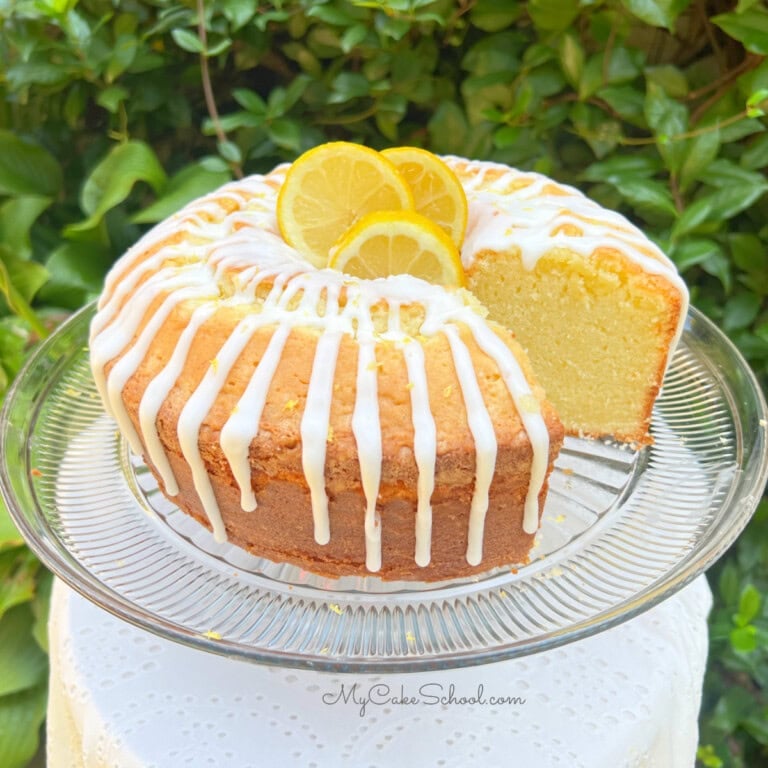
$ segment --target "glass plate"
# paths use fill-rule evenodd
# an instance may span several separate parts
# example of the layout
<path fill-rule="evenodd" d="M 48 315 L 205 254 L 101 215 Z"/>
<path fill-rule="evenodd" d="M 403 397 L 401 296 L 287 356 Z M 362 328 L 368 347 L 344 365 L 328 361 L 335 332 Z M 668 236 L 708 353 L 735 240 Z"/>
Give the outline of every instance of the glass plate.
<path fill-rule="evenodd" d="M 236 547 L 214 543 L 210 533 L 164 498 L 141 461 L 131 456 L 101 405 L 91 378 L 86 343 L 91 306 L 73 317 L 36 351 L 7 396 L 0 433 L 0 487 L 18 527 L 41 560 L 64 581 L 107 610 L 154 633 L 215 653 L 267 663 L 340 671 L 405 671 L 483 663 L 541 651 L 598 632 L 640 613 L 687 584 L 716 560 L 743 530 L 762 494 L 768 471 L 765 403 L 755 378 L 731 343 L 701 314 L 692 310 L 653 414 L 654 445 L 637 453 L 613 442 L 568 438 L 557 463 L 531 563 L 516 570 L 503 569 L 461 581 L 434 584 L 386 583 L 374 577 L 331 580 L 253 557 Z"/>

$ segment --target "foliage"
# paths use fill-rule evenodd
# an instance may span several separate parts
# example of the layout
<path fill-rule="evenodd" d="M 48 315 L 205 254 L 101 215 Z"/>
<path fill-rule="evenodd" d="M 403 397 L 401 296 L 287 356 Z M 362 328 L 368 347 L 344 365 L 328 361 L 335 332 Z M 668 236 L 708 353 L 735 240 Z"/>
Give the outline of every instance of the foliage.
<path fill-rule="evenodd" d="M 600 202 L 625 213 L 647 231 L 678 264 L 692 290 L 693 301 L 731 335 L 765 386 L 768 376 L 768 203 L 765 169 L 768 165 L 768 9 L 756 0 L 533 0 L 527 3 L 502 0 L 279 0 L 269 3 L 252 0 L 21 0 L 0 5 L 0 209 L 0 397 L 33 342 L 46 334 L 59 312 L 75 309 L 95 294 L 110 263 L 150 224 L 231 177 L 265 170 L 323 140 L 341 138 L 373 145 L 416 144 L 439 152 L 494 159 L 549 174 L 581 187 Z M 717 571 L 717 603 L 712 622 L 713 655 L 702 722 L 701 765 L 746 766 L 768 761 L 766 670 L 766 532 L 756 521 Z M 17 541 L 0 550 L 29 589 L 20 605 L 39 598 L 41 571 Z M 28 607 L 0 612 L 0 634 L 7 622 L 32 621 Z M 0 603 L 14 599 L 13 582 L 0 585 Z M 0 671 L 0 719 L 6 700 Z M 31 672 L 23 691 L 34 690 Z"/>

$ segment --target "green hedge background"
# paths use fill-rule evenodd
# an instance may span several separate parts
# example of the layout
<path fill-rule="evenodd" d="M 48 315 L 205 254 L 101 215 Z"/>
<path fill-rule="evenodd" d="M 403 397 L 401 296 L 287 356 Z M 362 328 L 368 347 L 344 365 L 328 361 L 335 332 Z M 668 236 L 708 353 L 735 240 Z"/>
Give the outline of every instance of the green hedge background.
<path fill-rule="evenodd" d="M 266 170 L 327 139 L 347 139 L 376 147 L 413 143 L 437 152 L 492 159 L 549 174 L 632 218 L 674 259 L 691 288 L 693 302 L 730 335 L 754 368 L 764 389 L 768 381 L 768 61 L 768 8 L 758 0 L 463 0 L 459 2 L 416 0 L 291 0 L 269 3 L 252 0 L 127 0 L 0 0 L 0 399 L 32 347 L 71 311 L 96 295 L 109 264 L 151 224 L 230 178 Z M 711 651 L 701 718 L 700 766 L 768 766 L 768 506 L 764 498 L 755 518 L 737 544 L 708 575 L 717 599 L 710 623 Z M 50 577 L 22 543 L 4 509 L 0 509 L 0 765 L 24 766 L 36 752 L 45 710 L 47 663 L 45 629 Z"/>

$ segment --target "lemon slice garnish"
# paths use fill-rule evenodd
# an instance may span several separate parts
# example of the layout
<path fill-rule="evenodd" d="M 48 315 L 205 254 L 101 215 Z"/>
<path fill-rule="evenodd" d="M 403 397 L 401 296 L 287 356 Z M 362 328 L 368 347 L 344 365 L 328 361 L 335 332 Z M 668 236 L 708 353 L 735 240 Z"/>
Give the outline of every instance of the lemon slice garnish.
<path fill-rule="evenodd" d="M 468 208 L 465 192 L 457 176 L 444 161 L 429 151 L 414 147 L 396 147 L 383 150 L 381 154 L 394 163 L 398 170 L 408 183 L 414 195 L 415 210 L 441 226 L 451 238 L 456 246 L 461 248 L 467 224 Z"/>
<path fill-rule="evenodd" d="M 372 279 L 397 274 L 408 274 L 430 282 L 447 286 L 465 286 L 465 276 L 457 247 L 442 228 L 424 216 L 412 211 L 375 211 L 360 219 L 341 238 L 332 250 L 328 266 L 350 275 L 365 279 Z"/>
<path fill-rule="evenodd" d="M 318 267 L 326 266 L 331 246 L 358 220 L 372 211 L 414 209 L 413 195 L 408 184 L 392 162 L 375 150 L 350 142 L 332 142 L 321 145 L 301 155 L 290 167 L 279 193 L 277 204 L 277 220 L 280 231 L 285 241 Z"/>

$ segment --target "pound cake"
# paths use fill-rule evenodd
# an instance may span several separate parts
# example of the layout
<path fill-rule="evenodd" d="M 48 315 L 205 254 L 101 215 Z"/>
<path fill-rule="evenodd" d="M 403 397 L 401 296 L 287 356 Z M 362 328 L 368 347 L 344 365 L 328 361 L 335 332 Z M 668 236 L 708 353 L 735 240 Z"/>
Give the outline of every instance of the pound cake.
<path fill-rule="evenodd" d="M 116 263 L 107 278 L 91 328 L 91 365 L 101 397 L 134 451 L 143 456 L 165 494 L 223 541 L 227 540 L 260 556 L 328 576 L 375 574 L 384 579 L 431 581 L 459 577 L 527 561 L 544 505 L 548 478 L 565 431 L 647 443 L 651 407 L 686 312 L 687 293 L 672 265 L 632 224 L 547 178 L 483 162 L 446 157 L 466 193 L 469 221 L 461 252 L 469 290 L 434 285 L 407 274 L 364 280 L 318 265 L 284 241 L 276 218 L 277 198 L 289 167 L 232 183 L 192 203 L 150 231 Z"/>

